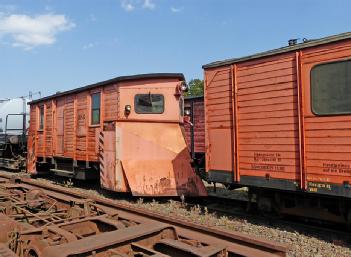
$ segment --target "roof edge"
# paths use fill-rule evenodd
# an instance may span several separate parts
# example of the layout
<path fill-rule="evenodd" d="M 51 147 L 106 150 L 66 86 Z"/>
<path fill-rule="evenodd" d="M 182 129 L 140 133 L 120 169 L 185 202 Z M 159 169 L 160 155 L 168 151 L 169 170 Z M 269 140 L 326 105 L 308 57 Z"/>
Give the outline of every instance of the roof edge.
<path fill-rule="evenodd" d="M 204 97 L 204 95 L 201 95 L 197 96 L 186 96 L 185 95 L 184 100 L 194 100 L 203 99 Z"/>
<path fill-rule="evenodd" d="M 97 87 L 108 85 L 114 83 L 129 81 L 137 80 L 150 79 L 156 79 L 177 78 L 181 81 L 185 81 L 185 78 L 183 73 L 149 73 L 147 74 L 141 74 L 133 75 L 121 76 L 117 77 L 107 80 L 95 83 L 80 87 L 74 89 L 61 92 L 51 95 L 38 99 L 32 101 L 28 103 L 29 105 L 36 104 L 36 103 L 48 100 L 58 97 L 67 95 L 81 92 L 87 90 L 93 89 Z"/>
<path fill-rule="evenodd" d="M 291 46 L 287 46 L 275 49 L 257 53 L 255 54 L 237 58 L 233 58 L 227 59 L 221 61 L 217 61 L 206 64 L 202 66 L 203 69 L 212 68 L 223 66 L 250 60 L 271 56 L 278 54 L 290 52 L 315 46 L 331 43 L 348 39 L 351 39 L 351 32 L 342 33 L 317 39 L 309 40 L 308 41 Z"/>

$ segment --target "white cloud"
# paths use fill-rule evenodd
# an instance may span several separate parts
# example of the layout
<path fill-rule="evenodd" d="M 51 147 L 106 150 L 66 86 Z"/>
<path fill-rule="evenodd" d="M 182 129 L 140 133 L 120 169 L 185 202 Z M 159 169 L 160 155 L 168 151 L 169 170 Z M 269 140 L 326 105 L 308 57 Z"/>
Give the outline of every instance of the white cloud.
<path fill-rule="evenodd" d="M 83 50 L 86 50 L 94 47 L 96 45 L 93 43 L 89 43 L 83 46 Z"/>
<path fill-rule="evenodd" d="M 135 8 L 134 1 L 130 0 L 122 0 L 121 2 L 121 6 L 125 11 L 129 12 L 134 10 Z"/>
<path fill-rule="evenodd" d="M 129 12 L 133 11 L 138 8 L 146 9 L 150 10 L 154 10 L 156 7 L 154 0 L 120 0 L 121 6 L 125 11 Z"/>
<path fill-rule="evenodd" d="M 174 13 L 178 13 L 183 11 L 184 8 L 182 7 L 171 7 L 171 11 Z"/>
<path fill-rule="evenodd" d="M 76 26 L 71 22 L 63 15 L 58 15 L 50 14 L 40 15 L 32 17 L 25 15 L 12 14 L 4 17 L 0 17 L 0 36 L 4 37 L 7 36 L 11 38 L 12 42 L 12 46 L 19 47 L 26 49 L 31 49 L 34 47 L 42 45 L 49 45 L 55 43 L 56 39 L 56 34 L 60 32 L 69 30 Z"/>
<path fill-rule="evenodd" d="M 144 9 L 148 9 L 152 10 L 155 9 L 156 5 L 153 1 L 152 3 L 152 0 L 144 0 L 143 7 Z"/>

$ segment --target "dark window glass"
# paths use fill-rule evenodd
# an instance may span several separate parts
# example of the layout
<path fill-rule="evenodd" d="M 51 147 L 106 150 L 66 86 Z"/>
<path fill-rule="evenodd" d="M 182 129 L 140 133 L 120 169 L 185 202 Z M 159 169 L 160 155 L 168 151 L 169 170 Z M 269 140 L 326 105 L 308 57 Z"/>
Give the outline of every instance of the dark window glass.
<path fill-rule="evenodd" d="M 135 112 L 141 114 L 160 114 L 164 112 L 164 96 L 160 94 L 139 94 L 135 95 Z"/>
<path fill-rule="evenodd" d="M 311 70 L 311 86 L 312 106 L 312 110 L 315 114 L 320 115 L 347 114 L 351 114 L 351 61 L 343 61 L 339 62 L 336 62 L 318 65 Z"/>
<path fill-rule="evenodd" d="M 92 125 L 96 125 L 100 124 L 100 106 L 101 104 L 100 93 L 96 93 L 91 95 L 91 123 Z"/>
<path fill-rule="evenodd" d="M 40 106 L 39 109 L 39 130 L 43 130 L 44 128 L 44 106 Z"/>

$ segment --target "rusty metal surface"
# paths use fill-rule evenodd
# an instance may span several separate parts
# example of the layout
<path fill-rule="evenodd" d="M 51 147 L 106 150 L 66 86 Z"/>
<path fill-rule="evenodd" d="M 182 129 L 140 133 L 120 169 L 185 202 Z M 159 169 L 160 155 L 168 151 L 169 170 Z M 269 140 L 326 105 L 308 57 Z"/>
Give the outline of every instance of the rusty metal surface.
<path fill-rule="evenodd" d="M 223 231 L 195 224 L 117 203 L 111 200 L 105 200 L 77 193 L 65 188 L 51 186 L 29 179 L 13 180 L 1 174 L 0 183 L 0 243 L 5 244 L 18 256 L 110 256 L 256 256 L 270 257 L 277 256 L 286 256 L 287 246 L 260 239 L 256 239 L 237 232 Z"/>
<path fill-rule="evenodd" d="M 17 255 L 10 250 L 7 246 L 6 244 L 0 243 L 0 257 L 17 257 Z"/>
<path fill-rule="evenodd" d="M 132 122 L 116 123 L 116 148 L 118 148 L 116 162 L 121 162 L 121 169 L 128 183 L 129 188 L 134 196 L 178 196 L 182 195 L 199 196 L 206 196 L 207 193 L 202 181 L 193 170 L 190 164 L 191 161 L 183 135 L 179 124 L 175 124 Z"/>
<path fill-rule="evenodd" d="M 193 170 L 190 164 L 190 157 L 187 151 L 185 141 L 182 135 L 181 129 L 178 124 L 173 124 L 133 122 L 134 123 L 127 122 L 123 123 L 113 123 L 113 129 L 101 131 L 99 135 L 100 149 L 99 161 L 100 163 L 100 183 L 103 188 L 119 192 L 130 192 L 135 196 L 206 196 L 207 192 L 200 178 Z"/>
<path fill-rule="evenodd" d="M 121 215 L 116 211 L 107 210 L 88 199 L 80 199 L 37 188 L 13 181 L 2 180 L 0 186 L 0 253 L 7 257 L 6 250 L 11 256 L 36 257 L 101 256 L 111 257 L 116 256 L 216 256 L 221 257 L 227 256 L 226 246 L 222 245 L 208 245 L 199 241 L 180 237 L 173 226 L 150 220 L 142 223 L 132 220 L 126 215 Z M 7 249 L 1 249 L 6 245 Z"/>

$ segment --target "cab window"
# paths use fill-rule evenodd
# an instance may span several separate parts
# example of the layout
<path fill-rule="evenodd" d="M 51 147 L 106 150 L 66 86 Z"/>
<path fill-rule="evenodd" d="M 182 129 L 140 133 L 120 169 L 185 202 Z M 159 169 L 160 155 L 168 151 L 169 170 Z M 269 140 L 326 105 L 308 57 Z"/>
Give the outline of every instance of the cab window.
<path fill-rule="evenodd" d="M 312 68 L 311 73 L 311 94 L 312 110 L 314 114 L 319 115 L 351 114 L 351 59 L 346 61 L 342 61 L 323 64 L 318 65 Z"/>
<path fill-rule="evenodd" d="M 39 130 L 43 130 L 44 128 L 44 105 L 40 105 L 42 106 L 39 106 L 39 124 L 38 128 Z"/>
<path fill-rule="evenodd" d="M 91 125 L 96 125 L 100 124 L 100 114 L 101 102 L 100 93 L 95 93 L 91 95 Z"/>
<path fill-rule="evenodd" d="M 135 107 L 135 112 L 139 114 L 160 114 L 164 112 L 164 96 L 160 94 L 137 94 L 134 99 Z"/>

